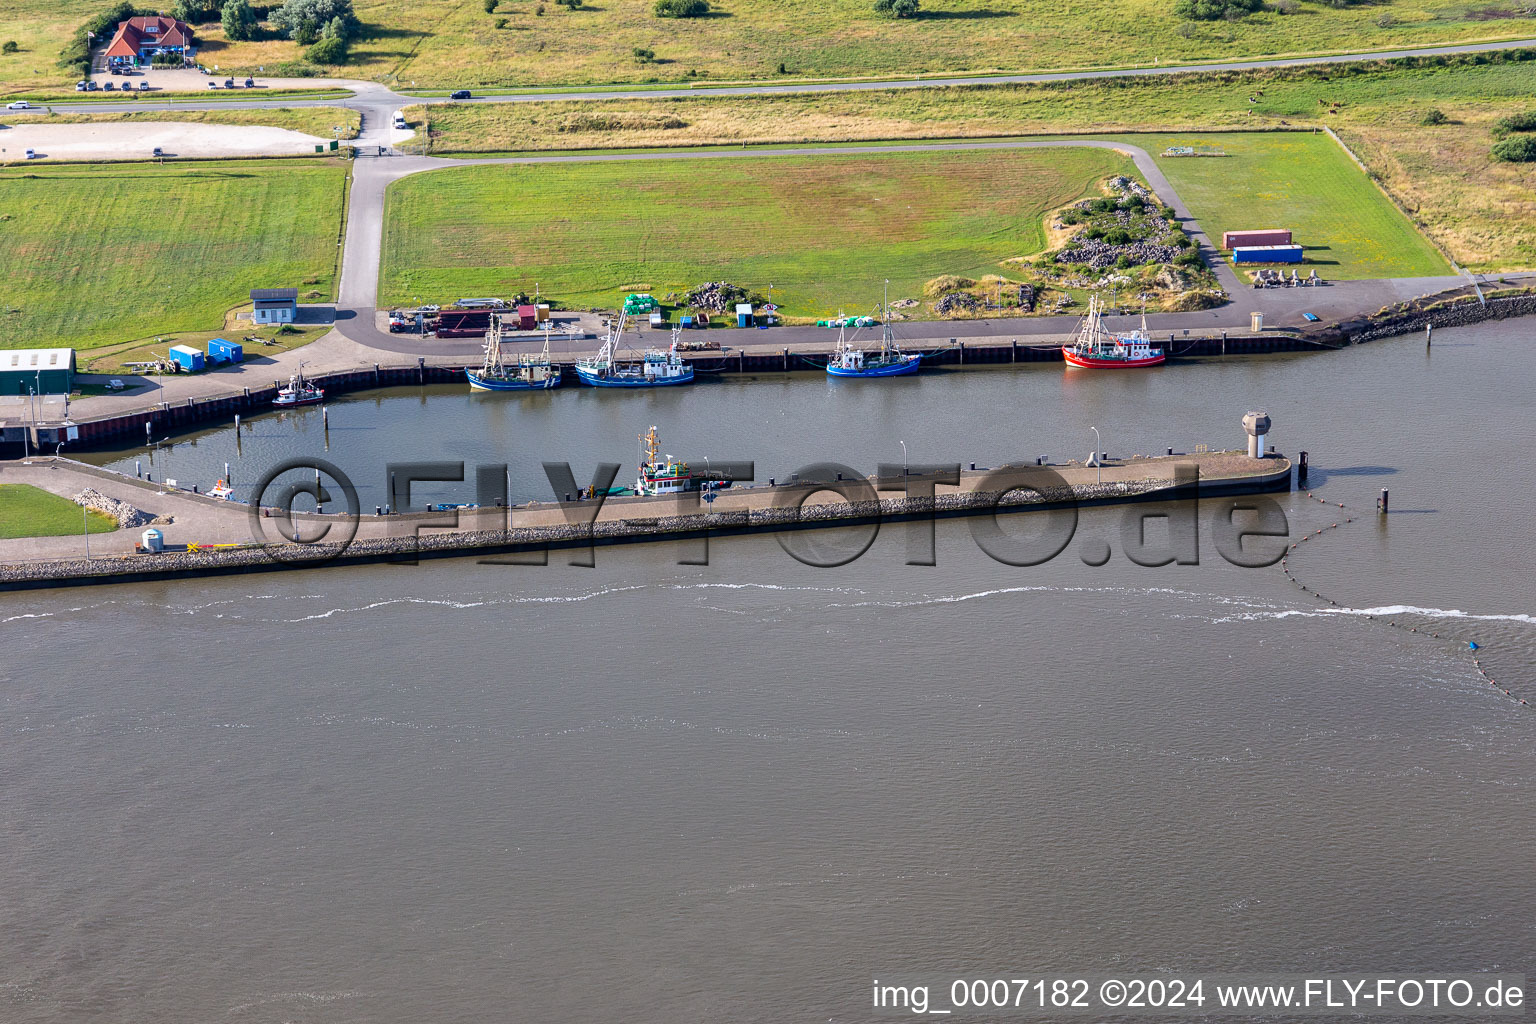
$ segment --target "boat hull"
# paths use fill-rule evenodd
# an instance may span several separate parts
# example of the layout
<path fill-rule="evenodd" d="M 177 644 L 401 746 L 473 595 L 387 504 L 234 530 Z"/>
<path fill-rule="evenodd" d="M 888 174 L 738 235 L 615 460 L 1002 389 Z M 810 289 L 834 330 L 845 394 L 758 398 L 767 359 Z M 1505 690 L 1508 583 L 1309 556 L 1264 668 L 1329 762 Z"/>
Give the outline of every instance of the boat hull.
<path fill-rule="evenodd" d="M 883 366 L 849 369 L 829 364 L 826 369 L 828 374 L 835 377 L 852 378 L 868 378 L 897 376 L 915 373 L 921 366 L 921 357 L 916 355 L 905 358 L 899 362 Z"/>
<path fill-rule="evenodd" d="M 1139 359 L 1100 359 L 1081 355 L 1075 352 L 1069 347 L 1063 347 L 1063 354 L 1066 364 L 1071 367 L 1094 369 L 1122 369 L 1150 367 L 1165 363 L 1166 357 L 1162 352 L 1155 356 Z"/>
<path fill-rule="evenodd" d="M 544 380 L 535 382 L 513 379 L 487 378 L 473 371 L 465 370 L 466 377 L 472 389 L 488 391 L 518 391 L 547 390 L 560 386 L 561 378 L 557 375 L 552 375 Z"/>
<path fill-rule="evenodd" d="M 273 406 L 280 408 L 289 408 L 309 405 L 320 404 L 325 400 L 322 394 L 317 396 L 288 400 L 280 399 L 274 399 Z"/>
<path fill-rule="evenodd" d="M 617 373 L 605 375 L 577 366 L 575 372 L 582 383 L 594 387 L 617 388 L 644 388 L 672 386 L 693 383 L 694 375 L 690 366 L 685 374 L 673 377 L 653 378 L 640 374 Z"/>

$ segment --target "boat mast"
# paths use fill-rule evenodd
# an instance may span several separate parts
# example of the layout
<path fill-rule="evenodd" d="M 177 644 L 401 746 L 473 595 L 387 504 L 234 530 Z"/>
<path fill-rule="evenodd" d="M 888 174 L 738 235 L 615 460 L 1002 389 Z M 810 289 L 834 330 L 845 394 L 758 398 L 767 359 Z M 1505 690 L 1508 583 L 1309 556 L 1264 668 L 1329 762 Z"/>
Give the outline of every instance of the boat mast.
<path fill-rule="evenodd" d="M 503 376 L 505 372 L 500 351 L 500 330 L 501 326 L 499 314 L 492 312 L 491 321 L 486 334 L 485 358 L 481 373 L 488 377 Z"/>
<path fill-rule="evenodd" d="M 891 355 L 892 343 L 892 334 L 889 322 L 889 302 L 888 298 L 889 288 L 889 282 L 887 278 L 884 283 L 884 295 L 882 309 L 882 361 L 888 361 Z"/>

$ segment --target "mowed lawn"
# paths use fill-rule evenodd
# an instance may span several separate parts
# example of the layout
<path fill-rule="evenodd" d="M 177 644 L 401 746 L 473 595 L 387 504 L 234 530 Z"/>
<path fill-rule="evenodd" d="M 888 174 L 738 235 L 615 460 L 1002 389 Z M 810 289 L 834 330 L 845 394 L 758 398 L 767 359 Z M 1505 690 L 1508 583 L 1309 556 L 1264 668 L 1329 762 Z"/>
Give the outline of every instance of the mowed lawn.
<path fill-rule="evenodd" d="M 891 298 L 916 297 L 925 281 L 945 273 L 974 277 L 999 271 L 998 261 L 1043 249 L 1042 213 L 1097 190 L 1099 181 L 1110 174 L 1135 174 L 1129 160 L 1111 151 L 1063 148 L 1042 150 L 803 157 L 771 156 L 462 168 L 414 175 L 391 186 L 386 216 L 383 296 L 390 303 L 449 300 L 466 295 L 505 295 L 535 288 L 571 306 L 616 307 L 625 291 L 683 292 L 706 281 L 724 280 L 773 296 L 790 316 L 873 309 L 888 278 Z"/>
<path fill-rule="evenodd" d="M 1326 133 L 1224 133 L 1127 136 L 1152 154 L 1207 235 L 1219 246 L 1223 231 L 1270 228 L 1291 228 L 1295 242 L 1305 246 L 1305 258 L 1326 279 L 1361 279 L 1447 275 L 1453 272 L 1446 260 Z M 1220 158 L 1194 157 L 1168 158 L 1160 155 L 1168 146 L 1220 145 L 1230 155 Z"/>
<path fill-rule="evenodd" d="M 0 348 L 65 345 L 83 349 L 176 331 L 219 328 L 226 310 L 245 302 L 252 287 L 293 287 L 328 298 L 333 295 L 345 174 L 342 164 L 324 159 L 155 165 L 87 165 L 25 168 L 0 172 L 0 224 L 6 247 L 6 272 L 0 284 Z"/>
<path fill-rule="evenodd" d="M 88 523 L 90 533 L 112 532 L 118 528 L 115 522 L 100 513 L 83 511 L 82 507 L 67 499 L 33 486 L 24 484 L 0 484 L 0 539 L 78 535 L 84 533 Z"/>

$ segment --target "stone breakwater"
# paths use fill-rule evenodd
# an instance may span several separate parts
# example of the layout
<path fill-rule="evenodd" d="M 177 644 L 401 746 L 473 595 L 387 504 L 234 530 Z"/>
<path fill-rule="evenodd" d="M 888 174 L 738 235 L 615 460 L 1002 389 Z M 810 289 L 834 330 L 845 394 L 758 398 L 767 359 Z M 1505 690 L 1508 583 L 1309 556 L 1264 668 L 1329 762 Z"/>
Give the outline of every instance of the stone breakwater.
<path fill-rule="evenodd" d="M 86 488 L 72 498 L 75 503 L 113 519 L 121 529 L 133 529 L 159 522 L 169 522 L 169 519 L 160 519 L 125 502 L 104 495 L 92 488 Z"/>
<path fill-rule="evenodd" d="M 1464 296 L 1448 301 L 1435 296 L 1394 307 L 1390 307 L 1367 319 L 1343 322 L 1335 328 L 1350 342 L 1357 344 L 1379 339 L 1424 331 L 1426 326 L 1441 328 L 1470 326 L 1484 322 L 1536 315 L 1536 293 L 1493 298 L 1482 304 L 1475 296 Z"/>
<path fill-rule="evenodd" d="M 1080 504 L 1166 499 L 1182 495 L 1168 476 L 1097 484 L 1047 486 L 1038 491 L 965 491 L 926 497 L 794 505 L 795 496 L 812 493 L 805 486 L 785 488 L 773 506 L 721 512 L 649 516 L 633 515 L 591 523 L 573 522 L 551 526 L 413 534 L 413 516 L 387 517 L 388 523 L 400 526 L 400 536 L 355 539 L 347 545 L 274 544 L 225 550 L 181 551 L 0 565 L 0 590 L 102 583 L 384 562 L 409 562 L 421 558 L 488 555 L 563 547 L 681 538 L 712 532 L 739 533 L 793 529 L 915 517 L 980 515 Z M 1201 493 L 1275 490 L 1288 486 L 1290 462 L 1278 458 L 1271 473 L 1202 482 Z"/>

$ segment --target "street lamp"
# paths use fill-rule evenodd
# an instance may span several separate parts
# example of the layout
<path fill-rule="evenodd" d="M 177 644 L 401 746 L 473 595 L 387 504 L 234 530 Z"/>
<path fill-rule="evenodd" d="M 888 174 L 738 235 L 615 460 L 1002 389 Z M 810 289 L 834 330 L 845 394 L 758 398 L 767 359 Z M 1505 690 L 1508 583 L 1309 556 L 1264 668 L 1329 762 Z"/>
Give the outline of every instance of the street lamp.
<path fill-rule="evenodd" d="M 1099 430 L 1095 425 L 1089 428 L 1095 433 L 1096 439 L 1096 446 L 1094 450 L 1093 459 L 1096 470 L 1096 482 L 1102 483 L 1102 469 L 1100 453 L 1101 451 L 1101 440 Z"/>
<path fill-rule="evenodd" d="M 909 468 L 907 451 L 907 447 L 904 440 L 899 440 L 903 453 L 904 478 L 909 475 Z"/>

